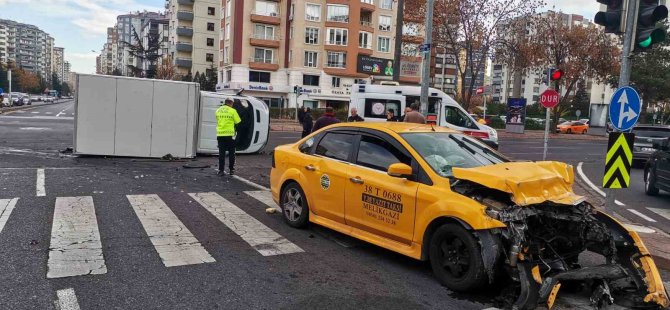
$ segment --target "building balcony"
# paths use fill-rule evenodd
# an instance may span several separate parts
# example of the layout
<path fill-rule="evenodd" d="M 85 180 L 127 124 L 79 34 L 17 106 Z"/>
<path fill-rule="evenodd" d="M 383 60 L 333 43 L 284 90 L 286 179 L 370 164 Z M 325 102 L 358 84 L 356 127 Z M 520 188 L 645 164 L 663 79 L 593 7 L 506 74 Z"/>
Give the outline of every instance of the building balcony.
<path fill-rule="evenodd" d="M 373 24 L 369 21 L 362 21 L 364 20 L 360 21 L 360 26 L 361 24 L 360 30 L 363 31 L 367 32 L 374 33 L 375 29 Z"/>
<path fill-rule="evenodd" d="M 372 55 L 374 51 L 373 52 L 372 46 L 367 46 L 369 47 L 359 47 L 358 52 L 358 54 L 369 56 L 371 56 Z"/>
<path fill-rule="evenodd" d="M 192 5 L 194 4 L 194 0 L 177 0 L 178 4 L 183 5 Z"/>
<path fill-rule="evenodd" d="M 280 18 L 280 14 L 277 12 L 268 12 L 252 11 L 251 18 L 252 22 L 268 24 L 275 25 L 280 25 L 281 21 Z"/>
<path fill-rule="evenodd" d="M 179 57 L 175 59 L 175 65 L 178 67 L 191 68 L 192 66 L 192 60 L 191 58 L 187 58 Z"/>
<path fill-rule="evenodd" d="M 178 36 L 182 36 L 191 37 L 193 36 L 193 29 L 192 27 L 188 27 L 180 26 L 181 27 L 177 27 L 176 32 Z"/>
<path fill-rule="evenodd" d="M 324 47 L 325 50 L 330 51 L 343 52 L 347 52 L 348 48 L 348 46 L 346 45 L 333 45 L 325 44 Z"/>
<path fill-rule="evenodd" d="M 249 67 L 250 69 L 259 70 L 272 71 L 276 71 L 279 69 L 279 65 L 278 65 L 276 60 L 274 59 L 273 59 L 269 61 L 265 59 L 261 58 L 251 57 L 249 60 Z"/>
<path fill-rule="evenodd" d="M 250 45 L 255 46 L 273 48 L 279 48 L 280 46 L 280 40 L 279 36 L 275 35 L 274 37 L 269 37 L 262 34 L 254 34 L 256 33 L 250 35 Z"/>
<path fill-rule="evenodd" d="M 361 2 L 361 10 L 367 12 L 374 12 L 376 7 L 374 7 L 376 6 L 372 3 Z"/>
<path fill-rule="evenodd" d="M 177 12 L 177 18 L 180 20 L 193 21 L 194 19 L 194 15 L 193 11 L 189 11 L 181 10 Z"/>
<path fill-rule="evenodd" d="M 191 52 L 193 51 L 193 47 L 192 43 L 186 42 L 177 42 L 176 45 L 176 50 L 178 51 L 187 52 Z"/>
<path fill-rule="evenodd" d="M 402 42 L 413 43 L 417 44 L 421 44 L 424 42 L 424 38 L 420 36 L 412 35 L 403 35 L 402 38 Z"/>

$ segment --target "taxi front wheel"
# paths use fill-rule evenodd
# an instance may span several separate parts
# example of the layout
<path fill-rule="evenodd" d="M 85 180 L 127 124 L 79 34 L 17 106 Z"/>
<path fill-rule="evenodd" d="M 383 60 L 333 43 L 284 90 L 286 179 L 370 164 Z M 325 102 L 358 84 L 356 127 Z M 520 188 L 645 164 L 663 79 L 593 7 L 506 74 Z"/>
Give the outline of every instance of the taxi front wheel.
<path fill-rule="evenodd" d="M 487 278 L 485 273 L 479 245 L 474 236 L 458 224 L 445 224 L 439 228 L 434 234 L 431 239 L 429 251 L 429 257 L 433 271 L 441 284 L 454 291 L 463 292 L 472 291 L 485 285 Z"/>
<path fill-rule="evenodd" d="M 296 228 L 301 228 L 306 226 L 308 221 L 309 209 L 307 201 L 304 193 L 300 186 L 296 183 L 292 182 L 285 186 L 281 194 L 281 207 L 284 220 L 289 225 Z"/>

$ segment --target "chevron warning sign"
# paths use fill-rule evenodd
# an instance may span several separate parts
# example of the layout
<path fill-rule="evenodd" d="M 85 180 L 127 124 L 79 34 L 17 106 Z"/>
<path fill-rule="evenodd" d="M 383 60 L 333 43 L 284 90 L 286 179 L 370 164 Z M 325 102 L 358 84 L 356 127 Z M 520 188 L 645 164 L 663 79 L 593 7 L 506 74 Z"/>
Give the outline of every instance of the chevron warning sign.
<path fill-rule="evenodd" d="M 612 132 L 609 136 L 608 150 L 606 156 L 606 161 L 605 172 L 603 180 L 603 187 L 616 189 L 621 188 L 628 188 L 630 183 L 630 174 L 633 158 L 632 149 L 634 141 L 634 134 L 630 133 Z"/>

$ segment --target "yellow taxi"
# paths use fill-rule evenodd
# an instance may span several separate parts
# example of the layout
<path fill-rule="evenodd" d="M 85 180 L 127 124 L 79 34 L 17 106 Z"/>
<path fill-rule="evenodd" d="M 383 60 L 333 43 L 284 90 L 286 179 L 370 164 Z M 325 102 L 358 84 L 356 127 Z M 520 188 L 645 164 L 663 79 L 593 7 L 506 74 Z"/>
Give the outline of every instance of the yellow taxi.
<path fill-rule="evenodd" d="M 531 309 L 542 303 L 552 307 L 561 286 L 583 282 L 596 302 L 614 301 L 629 306 L 669 306 L 668 297 L 654 262 L 637 234 L 593 207 L 572 191 L 574 176 L 572 166 L 557 162 L 514 162 L 475 139 L 459 132 L 440 127 L 405 123 L 372 123 L 359 122 L 333 125 L 312 134 L 293 144 L 276 147 L 272 157 L 271 187 L 273 199 L 281 207 L 284 221 L 292 227 L 304 227 L 311 222 L 419 260 L 428 260 L 438 281 L 454 291 L 474 291 L 504 275 L 516 285 L 514 300 L 518 309 Z M 587 250 L 602 255 L 607 263 L 596 266 L 580 266 L 579 254 Z"/>

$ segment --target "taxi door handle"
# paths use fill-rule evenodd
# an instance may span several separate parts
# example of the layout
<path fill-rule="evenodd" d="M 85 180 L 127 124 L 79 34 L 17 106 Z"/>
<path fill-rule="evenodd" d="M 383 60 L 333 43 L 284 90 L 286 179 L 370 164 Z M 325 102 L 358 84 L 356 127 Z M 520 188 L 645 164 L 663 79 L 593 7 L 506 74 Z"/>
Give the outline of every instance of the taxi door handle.
<path fill-rule="evenodd" d="M 316 171 L 316 168 L 312 165 L 307 165 L 306 167 L 305 165 L 305 169 L 309 171 Z"/>
<path fill-rule="evenodd" d="M 351 180 L 350 181 L 356 184 L 364 184 L 364 181 L 358 177 L 353 177 L 349 179 Z"/>

